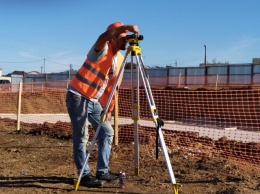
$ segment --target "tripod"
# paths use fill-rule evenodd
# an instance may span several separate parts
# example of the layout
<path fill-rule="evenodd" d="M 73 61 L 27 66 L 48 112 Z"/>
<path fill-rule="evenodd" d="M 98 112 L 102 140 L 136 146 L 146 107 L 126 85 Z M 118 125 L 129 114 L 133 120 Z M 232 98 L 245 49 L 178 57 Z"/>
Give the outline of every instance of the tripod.
<path fill-rule="evenodd" d="M 86 158 L 85 162 L 78 178 L 78 180 L 74 180 L 75 192 L 78 188 L 83 174 L 83 171 L 87 163 L 94 146 L 96 140 L 102 124 L 106 120 L 106 116 L 110 104 L 117 87 L 119 80 L 123 73 L 128 55 L 131 53 L 131 70 L 133 73 L 133 59 L 135 55 L 137 66 L 136 65 L 137 72 L 137 83 L 138 83 L 136 100 L 134 103 L 134 97 L 133 86 L 132 89 L 133 117 L 134 123 L 135 132 L 134 134 L 135 138 L 135 142 L 138 142 L 138 120 L 140 120 L 139 111 L 140 107 L 139 102 L 139 72 L 141 76 L 143 81 L 143 82 L 146 95 L 150 109 L 153 121 L 155 124 L 157 135 L 156 134 L 157 145 L 159 139 L 160 141 L 163 153 L 165 158 L 168 171 L 171 181 L 174 194 L 178 194 L 178 186 L 176 182 L 170 161 L 163 135 L 161 128 L 164 124 L 157 114 L 156 108 L 151 89 L 144 67 L 144 65 L 141 53 L 141 49 L 139 45 L 140 40 L 143 40 L 143 36 L 141 35 L 138 36 L 134 34 L 126 36 L 126 40 L 129 44 L 123 61 L 114 85 L 108 99 L 107 103 L 102 112 L 100 122 L 97 128 L 94 136 L 89 148 Z M 135 174 L 139 176 L 139 163 L 138 156 L 135 155 Z M 138 143 L 135 143 L 135 152 L 138 152 Z M 131 73 L 132 81 L 133 85 L 133 75 Z M 158 156 L 158 152 L 156 152 L 157 158 Z"/>

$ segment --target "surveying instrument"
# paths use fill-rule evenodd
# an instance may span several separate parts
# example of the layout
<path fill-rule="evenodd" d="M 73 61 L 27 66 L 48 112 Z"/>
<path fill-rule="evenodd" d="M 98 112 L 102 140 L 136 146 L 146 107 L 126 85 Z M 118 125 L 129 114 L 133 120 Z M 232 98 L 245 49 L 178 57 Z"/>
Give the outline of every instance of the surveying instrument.
<path fill-rule="evenodd" d="M 144 39 L 142 35 L 131 34 L 133 35 L 126 35 L 125 39 L 127 43 L 129 43 L 127 50 L 120 69 L 117 76 L 115 83 L 110 94 L 106 105 L 103 109 L 101 116 L 100 122 L 97 128 L 94 136 L 87 153 L 85 162 L 79 176 L 77 180 L 74 180 L 75 191 L 77 191 L 83 174 L 84 169 L 87 163 L 96 141 L 103 121 L 105 122 L 109 106 L 116 90 L 118 82 L 124 71 L 125 66 L 128 55 L 131 53 L 131 65 L 132 99 L 132 103 L 133 115 L 132 119 L 134 120 L 134 138 L 135 144 L 134 142 L 135 150 L 135 165 L 135 175 L 139 175 L 139 160 L 138 129 L 138 120 L 140 120 L 140 116 L 139 93 L 139 74 L 141 75 L 147 99 L 151 113 L 153 121 L 155 125 L 156 129 L 156 144 L 157 148 L 156 153 L 156 157 L 158 157 L 158 141 L 160 140 L 161 145 L 163 153 L 165 158 L 168 171 L 171 180 L 173 192 L 174 194 L 178 194 L 178 185 L 176 182 L 169 157 L 161 128 L 164 124 L 162 120 L 158 116 L 150 85 L 146 74 L 139 44 L 140 41 Z M 136 67 L 137 91 L 136 96 L 134 95 L 133 82 L 133 60 L 134 56 L 136 60 Z"/>

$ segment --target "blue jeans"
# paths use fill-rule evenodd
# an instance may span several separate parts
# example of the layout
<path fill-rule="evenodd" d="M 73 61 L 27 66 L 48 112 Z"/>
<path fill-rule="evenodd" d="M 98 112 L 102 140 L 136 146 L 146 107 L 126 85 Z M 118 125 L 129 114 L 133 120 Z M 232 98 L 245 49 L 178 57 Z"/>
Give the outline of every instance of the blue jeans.
<path fill-rule="evenodd" d="M 71 122 L 73 129 L 73 153 L 74 161 L 79 175 L 83 167 L 84 163 L 86 159 L 86 144 L 89 138 L 88 127 L 88 121 L 91 123 L 92 127 L 96 130 L 100 122 L 100 116 L 103 109 L 102 108 L 99 102 L 94 102 L 87 99 L 82 96 L 77 95 L 69 91 L 68 90 L 66 98 L 66 103 Z M 109 160 L 113 139 L 114 134 L 114 130 L 109 122 L 101 122 L 101 127 L 98 136 L 98 153 L 97 170 L 96 174 L 104 174 L 108 172 L 109 168 Z M 83 172 L 83 176 L 90 173 L 91 171 L 87 163 Z"/>

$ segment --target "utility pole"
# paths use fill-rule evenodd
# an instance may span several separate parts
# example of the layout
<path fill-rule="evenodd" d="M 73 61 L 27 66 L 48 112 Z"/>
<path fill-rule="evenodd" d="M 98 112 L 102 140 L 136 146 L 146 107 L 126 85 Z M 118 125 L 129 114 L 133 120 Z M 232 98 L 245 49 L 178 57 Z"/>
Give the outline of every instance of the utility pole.
<path fill-rule="evenodd" d="M 204 63 L 205 67 L 207 66 L 206 57 L 206 45 L 204 45 L 205 51 L 204 59 Z"/>
<path fill-rule="evenodd" d="M 44 74 L 45 72 L 45 57 L 44 59 Z"/>
<path fill-rule="evenodd" d="M 205 50 L 204 63 L 205 67 L 204 65 L 205 71 L 205 86 L 207 86 L 207 82 L 208 70 L 206 59 L 206 45 L 204 45 Z"/>

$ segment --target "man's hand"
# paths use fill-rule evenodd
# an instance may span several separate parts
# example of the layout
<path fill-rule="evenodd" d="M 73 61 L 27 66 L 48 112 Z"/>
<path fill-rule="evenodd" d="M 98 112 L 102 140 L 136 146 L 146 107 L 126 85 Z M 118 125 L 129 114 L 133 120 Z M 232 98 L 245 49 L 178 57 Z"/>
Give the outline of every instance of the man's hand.
<path fill-rule="evenodd" d="M 106 117 L 106 121 L 110 122 L 112 119 L 112 115 L 110 111 L 108 111 Z"/>

